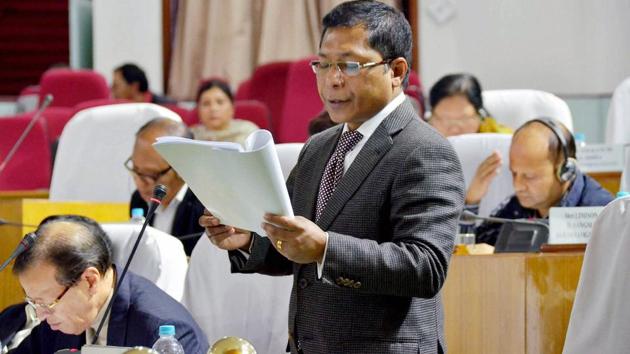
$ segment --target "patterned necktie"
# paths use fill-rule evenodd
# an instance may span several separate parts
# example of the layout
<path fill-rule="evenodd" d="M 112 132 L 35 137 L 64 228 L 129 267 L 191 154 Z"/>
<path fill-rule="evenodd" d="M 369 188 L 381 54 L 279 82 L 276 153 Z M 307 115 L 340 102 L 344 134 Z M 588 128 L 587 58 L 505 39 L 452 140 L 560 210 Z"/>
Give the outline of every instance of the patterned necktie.
<path fill-rule="evenodd" d="M 322 179 L 320 183 L 316 209 L 316 221 L 319 219 L 338 183 L 343 175 L 345 155 L 355 147 L 358 142 L 362 139 L 363 135 L 357 131 L 345 131 L 341 136 L 334 152 L 331 156 L 325 168 Z"/>

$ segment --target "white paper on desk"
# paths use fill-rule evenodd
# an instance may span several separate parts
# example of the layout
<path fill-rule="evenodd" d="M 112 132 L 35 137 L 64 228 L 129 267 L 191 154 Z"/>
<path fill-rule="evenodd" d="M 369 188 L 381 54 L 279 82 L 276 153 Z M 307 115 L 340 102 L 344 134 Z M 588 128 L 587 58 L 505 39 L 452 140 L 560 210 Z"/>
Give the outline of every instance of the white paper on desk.
<path fill-rule="evenodd" d="M 202 141 L 176 137 L 159 137 L 154 145 L 157 150 L 186 182 L 190 188 L 208 210 L 225 224 L 252 231 L 264 236 L 267 236 L 260 225 L 266 212 L 293 217 L 293 212 L 271 133 L 266 130 L 256 130 L 245 140 L 245 149 L 235 143 Z"/>

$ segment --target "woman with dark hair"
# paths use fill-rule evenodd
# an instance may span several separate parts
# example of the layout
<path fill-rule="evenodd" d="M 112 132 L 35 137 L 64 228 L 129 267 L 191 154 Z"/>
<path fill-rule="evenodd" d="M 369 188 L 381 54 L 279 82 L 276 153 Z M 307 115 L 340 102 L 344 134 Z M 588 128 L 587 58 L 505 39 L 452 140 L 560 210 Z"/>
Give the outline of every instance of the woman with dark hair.
<path fill-rule="evenodd" d="M 225 81 L 214 79 L 203 83 L 198 90 L 196 101 L 200 124 L 194 125 L 191 129 L 195 139 L 215 141 L 227 141 L 243 144 L 248 135 L 259 128 L 249 121 L 234 118 L 234 106 L 233 97 L 229 86 Z"/>
<path fill-rule="evenodd" d="M 512 134 L 511 129 L 496 122 L 483 107 L 482 88 L 478 81 L 473 75 L 462 73 L 446 75 L 436 82 L 430 90 L 429 99 L 431 110 L 426 117 L 427 121 L 442 134 L 446 137 L 465 134 L 478 133 L 497 133 Z M 487 192 L 490 183 L 497 174 L 502 164 L 502 157 L 498 151 L 494 151 L 489 157 L 484 160 L 478 168 L 472 181 L 467 191 L 465 201 L 467 205 L 477 205 Z"/>

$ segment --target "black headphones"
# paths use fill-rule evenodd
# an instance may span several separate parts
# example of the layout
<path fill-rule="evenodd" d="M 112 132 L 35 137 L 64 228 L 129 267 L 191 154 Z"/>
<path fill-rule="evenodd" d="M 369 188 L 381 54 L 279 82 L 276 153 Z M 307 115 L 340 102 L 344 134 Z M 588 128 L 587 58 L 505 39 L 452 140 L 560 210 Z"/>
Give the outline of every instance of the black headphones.
<path fill-rule="evenodd" d="M 550 129 L 556 137 L 561 146 L 564 160 L 556 170 L 556 175 L 559 181 L 564 183 L 565 182 L 571 181 L 576 178 L 578 168 L 576 159 L 569 156 L 569 152 L 568 143 L 573 142 L 574 143 L 572 134 L 569 138 L 571 140 L 567 142 L 563 133 L 557 122 L 554 119 L 546 117 L 540 117 L 542 118 L 533 119 L 532 121 L 538 122 L 544 125 Z"/>

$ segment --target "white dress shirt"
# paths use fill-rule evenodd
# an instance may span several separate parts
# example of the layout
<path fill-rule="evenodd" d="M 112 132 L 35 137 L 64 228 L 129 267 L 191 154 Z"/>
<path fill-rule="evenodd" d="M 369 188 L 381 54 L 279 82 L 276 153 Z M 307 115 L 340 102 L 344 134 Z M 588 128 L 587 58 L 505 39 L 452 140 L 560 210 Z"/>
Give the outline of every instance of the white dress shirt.
<path fill-rule="evenodd" d="M 169 234 L 172 232 L 172 227 L 177 209 L 181 203 L 188 189 L 187 184 L 184 184 L 178 192 L 173 198 L 170 202 L 166 208 L 162 204 L 156 209 L 155 214 L 153 221 L 153 227 Z"/>
<path fill-rule="evenodd" d="M 114 288 L 112 288 L 109 293 L 108 297 L 99 311 L 95 319 L 91 325 L 86 331 L 86 344 L 91 345 L 92 341 L 100 323 L 109 304 L 112 299 Z M 100 332 L 97 340 L 95 344 L 98 345 L 107 345 L 108 324 L 111 312 L 107 317 Z M 114 281 L 114 287 L 116 284 Z"/>

